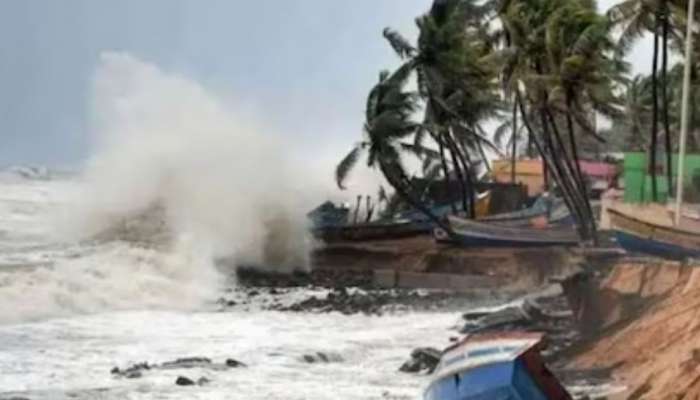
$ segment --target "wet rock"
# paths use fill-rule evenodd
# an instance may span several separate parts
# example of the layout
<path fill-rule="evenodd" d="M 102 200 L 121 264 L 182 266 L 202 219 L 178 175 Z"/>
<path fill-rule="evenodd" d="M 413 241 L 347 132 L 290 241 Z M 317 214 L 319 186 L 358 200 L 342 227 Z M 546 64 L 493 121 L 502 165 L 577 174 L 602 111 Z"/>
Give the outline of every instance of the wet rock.
<path fill-rule="evenodd" d="M 247 365 L 246 364 L 234 359 L 233 359 L 230 358 L 225 361 L 225 365 L 232 368 L 247 367 Z"/>
<path fill-rule="evenodd" d="M 125 379 L 126 378 L 129 379 L 134 379 L 141 378 L 143 375 L 141 371 L 130 371 L 124 374 Z"/>
<path fill-rule="evenodd" d="M 174 361 L 165 362 L 158 367 L 161 369 L 169 369 L 192 368 L 206 366 L 210 366 L 212 363 L 211 359 L 204 357 L 188 357 L 186 358 L 179 358 Z"/>
<path fill-rule="evenodd" d="M 439 350 L 432 348 L 418 348 L 412 351 L 410 360 L 406 361 L 399 369 L 401 372 L 412 373 L 426 372 L 429 374 L 433 372 L 439 363 L 441 357 L 441 353 Z"/>
<path fill-rule="evenodd" d="M 341 362 L 345 360 L 339 354 L 331 353 L 317 352 L 313 354 L 305 354 L 301 357 L 303 361 L 311 364 L 314 363 L 324 363 Z"/>
<path fill-rule="evenodd" d="M 117 367 L 112 368 L 111 374 L 121 377 L 129 379 L 135 379 L 143 377 L 143 371 L 150 370 L 151 366 L 145 362 L 141 362 L 143 363 L 138 363 L 128 367 L 122 370 Z"/>
<path fill-rule="evenodd" d="M 197 385 L 202 386 L 207 384 L 211 382 L 210 381 L 208 378 L 204 377 L 200 377 L 197 381 Z"/>
<path fill-rule="evenodd" d="M 176 385 L 183 386 L 192 386 L 196 384 L 192 379 L 182 376 L 178 376 L 178 377 L 175 382 Z"/>

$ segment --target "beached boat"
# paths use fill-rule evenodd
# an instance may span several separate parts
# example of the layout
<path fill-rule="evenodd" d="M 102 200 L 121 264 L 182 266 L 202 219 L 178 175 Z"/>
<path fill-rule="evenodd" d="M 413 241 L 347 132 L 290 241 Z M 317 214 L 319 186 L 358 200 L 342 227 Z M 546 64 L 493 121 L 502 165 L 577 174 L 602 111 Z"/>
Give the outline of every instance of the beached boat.
<path fill-rule="evenodd" d="M 568 400 L 572 398 L 545 365 L 540 355 L 542 345 L 543 335 L 538 333 L 513 332 L 470 335 L 464 340 L 445 351 L 435 372 L 435 377 L 423 395 L 425 400 Z"/>
<path fill-rule="evenodd" d="M 501 225 L 515 227 L 526 227 L 545 228 L 551 226 L 564 226 L 573 225 L 573 219 L 568 208 L 563 200 L 556 198 L 552 199 L 542 196 L 536 200 L 534 204 L 530 207 L 522 210 L 488 216 L 476 219 L 480 222 L 491 223 Z"/>
<path fill-rule="evenodd" d="M 487 191 L 476 195 L 476 202 L 475 213 L 477 217 L 484 217 L 488 216 L 491 202 L 491 191 Z M 462 207 L 461 201 L 451 204 L 444 204 L 431 207 L 431 212 L 436 216 L 440 218 L 452 213 L 454 209 L 460 210 Z M 412 210 L 401 213 L 397 217 L 398 219 L 416 221 L 424 221 L 429 220 L 427 216 L 419 210 L 411 209 Z"/>
<path fill-rule="evenodd" d="M 328 243 L 343 241 L 358 241 L 381 240 L 396 239 L 420 235 L 429 233 L 433 226 L 432 221 L 419 221 L 399 220 L 401 221 L 381 222 L 375 222 L 351 225 L 333 226 L 329 226 L 313 229 L 312 232 L 315 237 Z"/>
<path fill-rule="evenodd" d="M 691 257 L 700 257 L 700 230 L 681 226 L 674 226 L 670 217 L 661 212 L 648 211 L 644 213 L 625 212 L 621 210 L 611 208 L 607 210 L 610 220 L 610 224 L 619 245 L 627 251 L 645 253 L 673 259 L 681 259 Z"/>
<path fill-rule="evenodd" d="M 453 232 L 451 234 L 440 228 L 434 228 L 434 235 L 437 241 L 475 247 L 532 247 L 555 246 L 572 246 L 578 244 L 579 240 L 577 233 L 569 227 L 553 227 L 545 229 L 539 229 L 528 227 L 515 227 L 475 221 L 449 216 L 448 220 Z"/>
<path fill-rule="evenodd" d="M 403 214 L 394 220 L 383 220 L 366 223 L 352 224 L 330 224 L 313 228 L 312 233 L 315 237 L 327 243 L 346 241 L 359 241 L 382 240 L 398 239 L 426 234 L 430 234 L 435 225 L 426 215 L 418 211 L 413 210 Z M 488 191 L 479 195 L 477 199 L 477 213 L 484 213 L 488 208 L 490 196 Z M 452 205 L 443 205 L 432 208 L 433 214 L 440 218 L 444 217 L 452 212 Z"/>

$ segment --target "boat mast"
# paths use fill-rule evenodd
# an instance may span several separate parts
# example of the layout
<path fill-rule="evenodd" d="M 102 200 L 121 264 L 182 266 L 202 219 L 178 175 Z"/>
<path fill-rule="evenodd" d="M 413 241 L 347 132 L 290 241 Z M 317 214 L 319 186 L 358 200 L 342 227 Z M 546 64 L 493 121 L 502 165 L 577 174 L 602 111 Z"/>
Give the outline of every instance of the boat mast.
<path fill-rule="evenodd" d="M 687 29 L 685 47 L 685 58 L 681 118 L 681 133 L 679 149 L 677 177 L 677 187 L 675 211 L 675 225 L 678 226 L 681 220 L 681 209 L 683 193 L 683 183 L 686 141 L 688 128 L 689 110 L 690 80 L 692 57 L 692 46 L 695 5 L 695 0 L 689 0 L 688 11 Z"/>

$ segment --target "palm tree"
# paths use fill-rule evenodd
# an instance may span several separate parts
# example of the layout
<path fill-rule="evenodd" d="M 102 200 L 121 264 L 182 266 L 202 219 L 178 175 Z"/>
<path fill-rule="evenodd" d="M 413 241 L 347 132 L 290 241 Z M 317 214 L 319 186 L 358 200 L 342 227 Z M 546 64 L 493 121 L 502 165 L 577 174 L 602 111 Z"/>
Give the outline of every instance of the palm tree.
<path fill-rule="evenodd" d="M 613 129 L 617 134 L 618 149 L 638 151 L 643 151 L 648 148 L 649 138 L 643 131 L 649 125 L 651 118 L 651 104 L 652 100 L 651 89 L 651 79 L 642 75 L 638 75 L 626 82 L 622 96 L 623 98 L 623 108 L 624 112 L 618 117 L 613 119 Z"/>
<path fill-rule="evenodd" d="M 655 202 L 658 195 L 656 173 L 657 138 L 659 130 L 658 123 L 659 104 L 661 105 L 666 161 L 666 168 L 669 194 L 673 192 L 672 185 L 672 166 L 671 155 L 672 151 L 671 134 L 671 128 L 668 86 L 668 60 L 669 46 L 672 39 L 680 39 L 681 26 L 683 22 L 685 6 L 683 0 L 625 0 L 608 10 L 608 15 L 611 21 L 622 28 L 618 46 L 618 55 L 624 55 L 631 47 L 632 43 L 640 38 L 647 32 L 652 33 L 654 46 L 652 61 L 651 87 L 652 93 L 652 108 L 649 169 L 652 176 L 652 197 Z M 661 47 L 661 72 L 659 77 L 658 69 L 660 45 Z M 661 90 L 661 100 L 658 93 L 659 85 Z"/>
<path fill-rule="evenodd" d="M 591 224 L 591 231 L 595 232 L 595 221 L 586 191 L 584 179 L 580 167 L 580 158 L 577 141 L 576 128 L 588 134 L 600 139 L 589 121 L 589 116 L 597 113 L 612 118 L 619 117 L 618 100 L 613 93 L 615 83 L 626 70 L 609 57 L 614 47 L 610 37 L 610 25 L 607 19 L 597 14 L 596 8 L 582 2 L 571 1 L 560 7 L 548 18 L 546 30 L 546 47 L 549 66 L 547 75 L 540 77 L 546 81 L 550 81 L 549 107 L 563 115 L 567 126 L 569 141 L 569 153 L 575 167 L 570 171 L 583 195 L 583 199 L 588 213 L 586 220 Z M 558 144 L 563 153 L 567 152 L 566 146 L 562 143 Z M 557 132 L 556 119 L 552 118 L 553 129 Z"/>
<path fill-rule="evenodd" d="M 416 153 L 417 149 L 404 141 L 416 132 L 418 124 L 411 119 L 417 109 L 416 94 L 404 90 L 410 74 L 410 68 L 403 66 L 391 75 L 385 70 L 380 75 L 379 81 L 369 93 L 366 109 L 366 121 L 364 127 L 364 140 L 356 144 L 337 166 L 335 176 L 339 188 L 344 189 L 344 183 L 352 169 L 357 163 L 362 153 L 366 153 L 368 167 L 379 169 L 387 181 L 404 201 L 423 213 L 439 226 L 449 231 L 448 227 L 438 218 L 415 195 L 411 181 L 404 168 L 401 157 L 404 152 Z"/>
<path fill-rule="evenodd" d="M 483 133 L 481 124 L 484 120 L 497 115 L 500 104 L 495 84 L 494 66 L 489 63 L 489 50 L 486 30 L 483 25 L 482 18 L 487 10 L 473 0 L 436 0 L 429 12 L 417 19 L 419 34 L 417 45 L 413 46 L 398 33 L 388 28 L 383 33 L 395 51 L 405 62 L 404 67 L 414 70 L 417 76 L 418 92 L 425 105 L 422 128 L 417 133 L 415 143 L 422 146 L 425 137 L 429 135 L 438 147 L 445 183 L 448 188 L 452 170 L 461 187 L 463 208 L 465 212 L 474 213 L 474 164 L 480 161 L 487 163 L 484 147 L 497 148 Z"/>
<path fill-rule="evenodd" d="M 555 180 L 575 218 L 582 238 L 595 237 L 595 226 L 578 164 L 578 136 L 585 134 L 600 139 L 590 121 L 590 116 L 600 112 L 611 115 L 616 113 L 611 87 L 620 65 L 604 55 L 610 47 L 609 26 L 597 13 L 595 1 L 586 0 L 505 0 L 497 12 L 507 40 L 500 54 L 503 60 L 502 77 L 506 91 L 512 93 L 520 113 L 520 119 L 528 132 L 529 138 L 538 150 L 547 168 L 545 174 Z M 568 146 L 563 139 L 560 127 L 562 119 L 567 123 Z"/>

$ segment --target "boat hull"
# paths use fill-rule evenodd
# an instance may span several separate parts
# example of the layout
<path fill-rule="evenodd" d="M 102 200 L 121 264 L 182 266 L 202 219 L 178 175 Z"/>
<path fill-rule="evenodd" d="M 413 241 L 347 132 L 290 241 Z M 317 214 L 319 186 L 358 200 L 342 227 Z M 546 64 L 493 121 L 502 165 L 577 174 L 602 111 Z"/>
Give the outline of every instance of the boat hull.
<path fill-rule="evenodd" d="M 630 252 L 648 254 L 671 259 L 683 259 L 691 257 L 700 257 L 700 234 L 653 223 L 613 210 L 609 210 L 611 225 L 618 243 L 622 248 Z"/>
<path fill-rule="evenodd" d="M 430 384 L 424 394 L 424 400 L 489 400 L 493 399 L 504 400 L 571 400 L 571 397 L 560 383 L 549 371 L 540 354 L 543 335 L 537 333 L 521 332 L 491 333 L 470 335 L 459 344 L 445 351 L 435 372 L 436 377 Z"/>
<path fill-rule="evenodd" d="M 361 224 L 355 225 L 326 227 L 314 229 L 313 233 L 316 238 L 328 243 L 346 241 L 357 241 L 386 240 L 410 237 L 429 234 L 433 227 L 433 223 L 429 221 L 419 221 L 420 222 L 380 223 Z"/>
<path fill-rule="evenodd" d="M 504 362 L 473 369 L 461 374 L 447 377 L 432 384 L 425 394 L 425 400 L 478 400 L 485 399 L 514 400 L 518 399 L 539 400 L 549 400 L 529 375 L 521 361 L 514 362 Z"/>
<path fill-rule="evenodd" d="M 448 233 L 438 227 L 434 231 L 434 236 L 438 242 L 449 243 L 471 247 L 537 247 L 560 246 L 576 246 L 580 240 L 574 231 L 566 228 L 562 229 L 553 228 L 547 229 L 539 229 L 524 227 L 501 226 L 466 220 L 450 216 L 449 220 L 453 233 Z"/>

